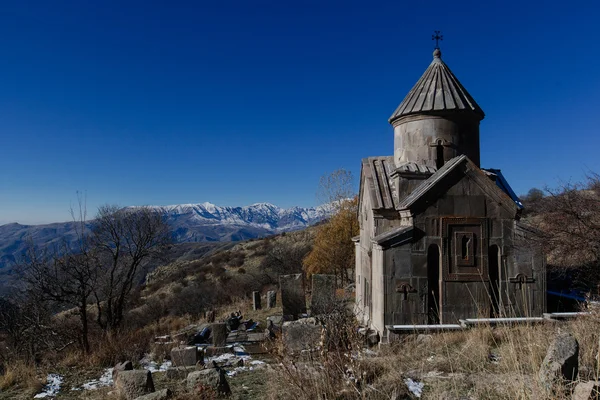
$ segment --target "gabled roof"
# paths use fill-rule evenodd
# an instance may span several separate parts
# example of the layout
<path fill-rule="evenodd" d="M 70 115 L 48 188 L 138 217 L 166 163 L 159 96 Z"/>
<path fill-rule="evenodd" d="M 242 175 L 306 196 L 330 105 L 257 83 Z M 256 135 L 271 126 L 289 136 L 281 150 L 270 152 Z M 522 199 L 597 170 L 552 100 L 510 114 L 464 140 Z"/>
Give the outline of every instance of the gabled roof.
<path fill-rule="evenodd" d="M 418 203 L 433 188 L 439 183 L 443 181 L 451 172 L 463 165 L 465 169 L 465 175 L 469 175 L 477 185 L 490 196 L 494 198 L 498 203 L 516 214 L 521 207 L 511 197 L 511 196 L 499 187 L 480 169 L 463 154 L 450 160 L 434 174 L 414 189 L 410 195 L 400 201 L 397 208 L 399 210 L 409 209 Z"/>
<path fill-rule="evenodd" d="M 436 172 L 436 167 L 422 165 L 412 162 L 396 167 L 394 161 L 393 156 L 382 156 L 378 157 L 370 157 L 362 160 L 362 164 L 359 196 L 360 196 L 359 202 L 363 201 L 362 200 L 364 186 L 371 202 L 371 209 L 378 210 L 396 210 L 400 199 L 408 193 L 399 193 L 399 189 L 396 186 L 397 179 L 395 179 L 396 175 L 400 175 L 404 179 L 411 180 L 416 179 L 419 181 L 426 179 Z"/>
<path fill-rule="evenodd" d="M 389 119 L 390 123 L 404 116 L 413 114 L 426 113 L 435 113 L 447 111 L 465 112 L 472 113 L 480 119 L 484 118 L 485 114 L 473 98 L 462 85 L 441 58 L 441 51 L 437 48 L 434 52 L 434 59 L 416 84 L 407 95 Z"/>
<path fill-rule="evenodd" d="M 426 193 L 452 171 L 455 167 L 468 159 L 465 155 L 462 155 L 451 159 L 442 166 L 438 171 L 416 188 L 415 188 L 411 194 L 402 200 L 398 206 L 398 209 L 405 209 L 409 208 Z"/>
<path fill-rule="evenodd" d="M 395 168 L 393 156 L 385 156 L 383 157 L 370 157 L 362 160 L 361 185 L 360 196 L 362 196 L 362 185 L 365 185 L 371 201 L 372 209 L 395 209 L 397 205 L 397 196 L 393 180 L 391 176 Z"/>

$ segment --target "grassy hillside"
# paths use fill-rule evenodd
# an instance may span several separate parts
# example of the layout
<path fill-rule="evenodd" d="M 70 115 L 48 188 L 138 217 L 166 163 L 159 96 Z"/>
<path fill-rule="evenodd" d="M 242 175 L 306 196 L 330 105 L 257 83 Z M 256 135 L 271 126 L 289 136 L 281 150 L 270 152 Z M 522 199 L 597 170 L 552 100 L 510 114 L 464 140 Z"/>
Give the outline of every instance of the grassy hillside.
<path fill-rule="evenodd" d="M 322 318 L 326 325 L 325 332 L 313 351 L 290 354 L 279 337 L 264 344 L 262 354 L 253 354 L 246 359 L 243 367 L 226 366 L 233 399 L 343 399 L 414 399 L 419 397 L 426 399 L 570 399 L 576 383 L 558 382 L 549 393 L 539 383 L 538 374 L 548 347 L 557 332 L 571 332 L 580 344 L 578 381 L 598 379 L 598 344 L 600 328 L 600 311 L 593 309 L 571 321 L 519 326 L 483 326 L 469 330 L 426 335 L 414 333 L 395 338 L 391 343 L 373 347 L 367 345 L 348 307 L 352 297 L 339 290 L 337 312 Z M 30 342 L 43 347 L 38 358 L 19 357 L 9 333 L 0 337 L 0 399 L 29 399 L 43 389 L 48 374 L 58 374 L 64 379 L 56 399 L 118 399 L 113 386 L 101 386 L 96 390 L 82 390 L 82 386 L 107 375 L 107 368 L 126 360 L 132 360 L 136 369 L 159 367 L 168 359 L 170 345 L 155 344 L 155 337 L 165 335 L 184 342 L 206 322 L 205 311 L 214 311 L 218 322 L 239 309 L 245 318 L 261 322 L 263 330 L 268 315 L 281 315 L 281 308 L 253 311 L 249 295 L 255 290 L 264 292 L 276 288 L 278 274 L 299 272 L 303 258 L 311 247 L 317 227 L 258 240 L 197 246 L 193 244 L 171 248 L 172 261 L 158 266 L 150 273 L 130 304 L 125 326 L 118 332 L 105 336 L 93 323 L 93 307 L 89 307 L 92 330 L 92 353 L 84 355 L 77 346 L 77 319 L 73 311 L 66 311 L 52 318 L 52 338 L 49 343 Z M 156 389 L 170 388 L 178 400 L 216 397 L 210 390 L 192 393 L 187 390 L 183 379 L 171 378 L 161 371 L 152 373 Z M 30 339 L 25 329 L 20 334 L 23 342 Z M 44 331 L 39 331 L 40 338 L 47 340 Z"/>

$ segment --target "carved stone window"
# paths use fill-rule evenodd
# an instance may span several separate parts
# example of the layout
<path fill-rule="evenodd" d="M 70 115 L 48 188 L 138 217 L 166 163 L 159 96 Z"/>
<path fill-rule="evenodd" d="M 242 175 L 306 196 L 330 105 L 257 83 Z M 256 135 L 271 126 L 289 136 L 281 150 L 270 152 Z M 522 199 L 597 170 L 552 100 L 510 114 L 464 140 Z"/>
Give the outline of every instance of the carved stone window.
<path fill-rule="evenodd" d="M 438 140 L 436 146 L 435 145 L 436 151 L 436 168 L 439 169 L 444 165 L 444 148 L 441 140 Z"/>
<path fill-rule="evenodd" d="M 476 237 L 475 233 L 471 232 L 454 232 L 455 237 L 453 241 L 455 246 L 454 253 L 456 258 L 455 262 L 457 266 L 469 266 L 471 267 L 475 265 L 475 250 L 476 248 L 475 243 Z"/>
<path fill-rule="evenodd" d="M 442 218 L 443 259 L 443 279 L 453 281 L 489 281 L 487 261 L 487 222 L 485 218 L 450 218 Z"/>

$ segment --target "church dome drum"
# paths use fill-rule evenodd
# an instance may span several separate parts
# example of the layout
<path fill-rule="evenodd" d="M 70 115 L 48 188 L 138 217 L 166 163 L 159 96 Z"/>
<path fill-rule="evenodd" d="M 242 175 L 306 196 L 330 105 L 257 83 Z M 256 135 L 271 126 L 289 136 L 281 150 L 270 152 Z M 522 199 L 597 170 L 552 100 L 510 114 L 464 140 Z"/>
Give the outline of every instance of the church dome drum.
<path fill-rule="evenodd" d="M 439 168 L 447 161 L 457 156 L 464 154 L 478 166 L 480 161 L 479 138 L 479 125 L 484 116 L 484 112 L 462 85 L 441 58 L 441 51 L 437 48 L 433 54 L 433 60 L 423 75 L 388 120 L 394 128 L 394 161 L 396 166 L 411 163 Z"/>

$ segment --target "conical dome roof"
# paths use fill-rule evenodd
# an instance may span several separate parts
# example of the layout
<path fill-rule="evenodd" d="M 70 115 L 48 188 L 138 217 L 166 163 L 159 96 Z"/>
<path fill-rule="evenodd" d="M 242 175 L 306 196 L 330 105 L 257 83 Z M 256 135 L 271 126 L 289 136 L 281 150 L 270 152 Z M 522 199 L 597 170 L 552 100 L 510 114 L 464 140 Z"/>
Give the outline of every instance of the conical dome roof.
<path fill-rule="evenodd" d="M 424 113 L 425 114 L 453 111 L 464 113 L 473 113 L 480 119 L 484 118 L 484 112 L 458 80 L 448 67 L 441 59 L 441 51 L 437 48 L 432 55 L 435 57 L 425 72 L 408 94 L 389 119 L 390 123 L 402 117 L 407 115 Z"/>

